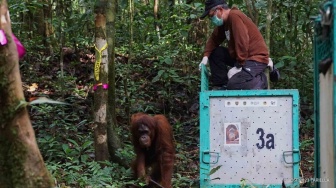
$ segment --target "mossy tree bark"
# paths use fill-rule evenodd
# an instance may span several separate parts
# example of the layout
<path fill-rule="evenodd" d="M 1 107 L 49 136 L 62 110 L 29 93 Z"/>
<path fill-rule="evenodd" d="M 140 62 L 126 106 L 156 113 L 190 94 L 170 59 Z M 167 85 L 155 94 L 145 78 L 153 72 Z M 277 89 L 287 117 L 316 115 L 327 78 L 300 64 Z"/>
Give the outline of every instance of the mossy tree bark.
<path fill-rule="evenodd" d="M 97 89 L 94 94 L 94 123 L 95 157 L 96 161 L 104 161 L 109 160 L 109 157 L 107 141 L 107 123 L 106 119 L 107 109 L 107 102 L 108 90 L 104 89 L 102 84 L 108 84 L 108 78 L 107 80 L 108 72 L 108 57 L 106 45 L 107 45 L 106 34 L 106 12 L 107 0 L 100 0 L 96 2 L 95 11 L 95 40 L 96 52 L 95 75 L 95 84 L 97 85 Z"/>
<path fill-rule="evenodd" d="M 16 108 L 24 98 L 22 87 L 22 83 L 19 68 L 18 55 L 16 46 L 11 36 L 12 36 L 11 24 L 8 12 L 8 8 L 6 0 L 2 0 L 0 7 L 0 27 L 6 34 L 8 41 L 7 45 L 0 45 L 0 130 L 0 183 L 1 187 L 44 187 L 53 187 L 54 185 L 52 178 L 47 170 L 37 145 L 34 131 L 32 127 L 28 112 L 25 107 Z"/>
<path fill-rule="evenodd" d="M 95 127 L 94 125 L 95 145 L 95 157 L 97 161 L 103 161 L 111 159 L 114 162 L 124 165 L 125 161 L 118 157 L 116 151 L 122 146 L 116 130 L 115 109 L 116 105 L 115 100 L 115 87 L 114 44 L 115 25 L 116 5 L 116 1 L 98 0 L 95 9 L 95 34 L 96 58 L 95 69 L 100 69 L 98 72 L 95 70 L 95 77 L 97 88 L 94 95 L 94 119 Z M 108 85 L 108 89 L 103 87 L 104 83 Z M 99 62 L 101 66 L 98 66 Z"/>
<path fill-rule="evenodd" d="M 117 155 L 117 151 L 121 148 L 122 144 L 116 130 L 117 126 L 116 115 L 116 86 L 115 79 L 116 75 L 115 70 L 115 31 L 116 31 L 115 27 L 117 11 L 117 0 L 109 0 L 107 4 L 106 15 L 106 32 L 108 47 L 108 73 L 109 71 L 108 78 L 109 85 L 108 94 L 108 110 L 107 119 L 108 147 L 110 156 L 112 161 L 117 163 L 123 166 L 128 166 L 127 162 L 119 156 Z"/>

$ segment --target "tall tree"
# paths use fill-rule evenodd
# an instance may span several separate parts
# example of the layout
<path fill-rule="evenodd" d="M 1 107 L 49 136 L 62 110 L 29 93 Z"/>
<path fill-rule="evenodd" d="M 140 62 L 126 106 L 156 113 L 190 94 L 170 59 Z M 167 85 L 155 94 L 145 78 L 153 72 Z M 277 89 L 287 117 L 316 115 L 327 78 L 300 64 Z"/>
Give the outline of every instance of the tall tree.
<path fill-rule="evenodd" d="M 108 90 L 106 88 L 108 81 L 108 58 L 106 34 L 106 14 L 107 0 L 97 0 L 95 8 L 95 39 L 96 57 L 95 68 L 94 66 L 95 85 L 96 89 L 94 95 L 94 119 L 95 153 L 95 157 L 97 161 L 102 161 L 109 160 L 108 146 L 107 141 L 107 121 L 106 117 L 107 111 Z"/>
<path fill-rule="evenodd" d="M 28 112 L 24 105 L 20 105 L 24 99 L 22 84 L 19 67 L 17 48 L 12 38 L 11 22 L 9 17 L 7 4 L 6 0 L 2 0 L 0 10 L 0 21 L 1 19 L 0 29 L 5 32 L 9 43 L 0 46 L 0 105 L 1 107 L 0 114 L 0 183 L 1 187 L 53 187 L 54 185 L 51 176 L 47 170 L 37 145 L 34 131 L 32 127 Z"/>
<path fill-rule="evenodd" d="M 58 29 L 59 29 L 60 49 L 60 73 L 59 80 L 61 84 L 62 99 L 64 96 L 64 90 L 65 86 L 64 81 L 64 53 L 63 48 L 65 44 L 64 30 L 62 26 L 64 23 L 63 24 L 64 12 L 63 12 L 65 5 L 64 7 L 63 0 L 59 0 L 57 4 L 57 11 L 58 15 L 60 15 L 59 25 Z"/>
<path fill-rule="evenodd" d="M 127 64 L 130 68 L 130 66 L 133 60 L 133 48 L 134 36 L 133 38 L 134 32 L 134 27 L 133 29 L 134 23 L 134 0 L 129 0 L 129 40 L 129 56 Z M 129 74 L 131 69 L 129 68 L 128 68 L 125 76 L 123 80 L 125 96 L 126 96 L 125 101 L 125 112 L 126 116 L 130 118 L 131 114 L 130 110 L 131 106 L 131 102 L 128 91 L 127 90 L 127 82 L 129 77 L 130 79 L 130 74 Z"/>
<path fill-rule="evenodd" d="M 259 13 L 257 8 L 256 7 L 256 0 L 244 0 L 244 2 L 245 2 L 248 13 L 248 15 L 256 25 L 258 25 L 259 17 Z"/>
<path fill-rule="evenodd" d="M 159 0 L 154 0 L 154 7 L 153 11 L 154 15 L 154 21 L 155 27 L 159 41 L 160 39 L 160 31 L 159 16 Z"/>
<path fill-rule="evenodd" d="M 269 48 L 270 48 L 270 38 L 271 30 L 272 14 L 272 0 L 267 0 L 267 10 L 266 25 L 265 40 L 266 43 Z"/>
<path fill-rule="evenodd" d="M 53 39 L 51 38 L 54 33 L 52 24 L 50 23 L 52 22 L 48 21 L 52 19 L 52 2 L 51 2 L 48 0 L 44 0 L 43 9 L 44 17 L 43 21 L 44 25 L 43 42 L 44 46 L 47 47 L 48 51 L 49 54 L 53 54 L 53 50 L 52 46 L 50 42 L 48 42 L 48 39 Z M 53 40 L 55 40 L 54 38 Z"/>
<path fill-rule="evenodd" d="M 116 112 L 116 90 L 115 75 L 116 77 L 115 68 L 115 35 L 116 31 L 115 24 L 116 26 L 117 4 L 117 0 L 111 0 L 107 2 L 106 21 L 106 32 L 108 48 L 108 80 L 109 84 L 108 93 L 108 110 L 107 119 L 108 127 L 107 125 L 108 143 L 108 147 L 110 156 L 112 161 L 120 164 L 124 166 L 128 165 L 125 160 L 124 160 L 117 155 L 117 151 L 121 148 L 121 142 L 117 134 L 116 127 L 117 129 Z"/>
<path fill-rule="evenodd" d="M 265 41 L 269 49 L 269 54 L 270 52 L 270 39 L 271 29 L 272 13 L 272 0 L 267 0 L 267 13 L 266 24 Z M 266 74 L 268 82 L 268 89 L 270 89 L 270 77 L 268 73 L 269 71 L 270 70 L 266 69 Z M 271 54 L 270 55 L 271 57 Z"/>
<path fill-rule="evenodd" d="M 96 53 L 95 74 L 96 85 L 97 88 L 94 95 L 94 104 L 95 136 L 95 153 L 97 161 L 102 161 L 110 159 L 123 165 L 126 165 L 124 160 L 120 159 L 117 155 L 116 151 L 122 146 L 116 130 L 116 116 L 115 110 L 116 106 L 115 97 L 115 70 L 114 59 L 115 55 L 114 50 L 114 46 L 116 7 L 116 1 L 100 0 L 96 3 L 95 12 Z"/>
<path fill-rule="evenodd" d="M 134 0 L 129 0 L 129 33 L 130 37 L 129 42 L 129 47 L 130 45 L 129 49 L 130 53 L 129 51 L 131 57 L 128 59 L 132 59 L 132 55 L 133 41 L 133 26 L 134 10 Z"/>

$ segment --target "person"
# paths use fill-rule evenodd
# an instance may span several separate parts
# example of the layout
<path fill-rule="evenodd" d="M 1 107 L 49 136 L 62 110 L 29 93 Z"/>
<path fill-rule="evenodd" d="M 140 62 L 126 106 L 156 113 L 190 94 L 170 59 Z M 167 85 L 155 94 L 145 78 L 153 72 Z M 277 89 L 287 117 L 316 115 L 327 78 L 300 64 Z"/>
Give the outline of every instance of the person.
<path fill-rule="evenodd" d="M 267 89 L 267 79 L 264 70 L 266 69 L 269 62 L 269 54 L 267 46 L 260 32 L 255 24 L 242 12 L 235 7 L 229 8 L 225 0 L 207 0 L 205 3 L 205 10 L 200 18 L 203 19 L 207 16 L 211 19 L 212 23 L 216 26 L 206 43 L 203 58 L 199 65 L 200 70 L 202 64 L 206 65 L 209 61 L 211 76 L 211 81 L 214 88 L 219 89 L 239 90 L 244 89 Z M 225 40 L 227 40 L 228 48 L 220 46 Z"/>

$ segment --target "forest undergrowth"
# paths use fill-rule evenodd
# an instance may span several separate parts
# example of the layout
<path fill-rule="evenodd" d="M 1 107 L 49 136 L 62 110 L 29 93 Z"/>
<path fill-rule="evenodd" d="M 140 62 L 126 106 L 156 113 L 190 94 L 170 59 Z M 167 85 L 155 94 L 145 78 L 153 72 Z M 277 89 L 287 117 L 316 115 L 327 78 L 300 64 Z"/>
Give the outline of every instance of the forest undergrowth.
<path fill-rule="evenodd" d="M 123 187 L 128 184 L 139 183 L 132 180 L 130 168 L 106 161 L 103 168 L 99 163 L 94 161 L 92 109 L 94 92 L 91 87 L 94 83 L 93 74 L 94 59 L 65 59 L 63 74 L 60 66 L 58 57 L 43 57 L 39 59 L 27 56 L 25 61 L 20 62 L 21 72 L 26 100 L 31 101 L 39 97 L 45 97 L 70 104 L 71 105 L 57 105 L 43 104 L 30 106 L 29 111 L 39 147 L 48 168 L 59 187 Z M 124 144 L 117 154 L 130 163 L 134 159 L 134 154 L 130 139 L 129 122 L 130 114 L 138 112 L 144 112 L 152 114 L 165 114 L 173 127 L 176 147 L 176 154 L 175 169 L 173 179 L 173 187 L 199 187 L 199 113 L 198 95 L 200 82 L 198 66 L 185 68 L 181 67 L 175 69 L 163 68 L 165 61 L 155 61 L 144 58 L 128 64 L 128 59 L 121 55 L 116 55 L 116 91 L 117 132 Z M 313 129 L 312 125 L 305 125 L 300 130 L 301 153 L 300 176 L 307 178 L 313 178 L 314 166 Z M 303 109 L 303 115 L 308 114 L 305 118 L 305 124 L 311 111 Z M 93 56 L 88 50 L 85 55 Z"/>

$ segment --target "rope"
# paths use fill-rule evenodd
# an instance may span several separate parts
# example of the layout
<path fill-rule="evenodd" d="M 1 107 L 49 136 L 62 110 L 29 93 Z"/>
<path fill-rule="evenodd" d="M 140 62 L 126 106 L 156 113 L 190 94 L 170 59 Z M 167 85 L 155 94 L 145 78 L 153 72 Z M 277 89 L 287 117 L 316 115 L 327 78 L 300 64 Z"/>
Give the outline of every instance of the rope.
<path fill-rule="evenodd" d="M 107 50 L 108 45 L 107 43 L 99 50 L 96 46 L 97 45 L 93 45 L 95 46 L 95 49 L 98 53 L 98 57 L 97 55 L 96 58 L 94 69 L 94 76 L 97 81 L 99 80 L 100 67 L 102 56 L 102 50 L 103 52 L 106 48 Z"/>

